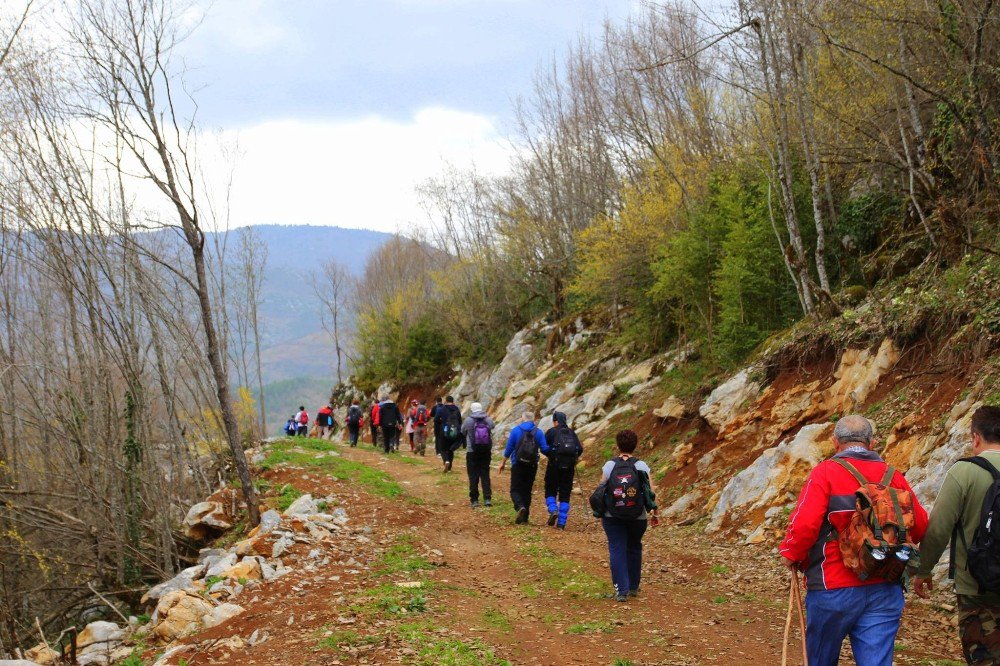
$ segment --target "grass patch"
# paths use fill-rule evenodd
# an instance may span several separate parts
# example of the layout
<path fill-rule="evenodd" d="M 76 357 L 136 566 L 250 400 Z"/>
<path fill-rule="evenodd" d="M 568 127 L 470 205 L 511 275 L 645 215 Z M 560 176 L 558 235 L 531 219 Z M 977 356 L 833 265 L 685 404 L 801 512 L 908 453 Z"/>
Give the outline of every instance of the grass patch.
<path fill-rule="evenodd" d="M 526 598 L 532 599 L 536 598 L 540 595 L 540 591 L 536 585 L 532 583 L 522 583 L 519 587 L 521 594 Z"/>
<path fill-rule="evenodd" d="M 494 608 L 487 608 L 483 613 L 483 621 L 486 626 L 500 632 L 509 632 L 512 628 L 512 624 L 503 612 Z"/>
<path fill-rule="evenodd" d="M 710 573 L 717 575 L 724 575 L 728 573 L 730 569 L 725 565 L 719 564 L 715 564 L 710 567 Z"/>
<path fill-rule="evenodd" d="M 303 495 L 302 492 L 290 484 L 284 484 L 281 489 L 281 492 L 274 498 L 276 507 L 280 512 L 283 512 L 289 508 L 297 499 Z"/>
<path fill-rule="evenodd" d="M 716 604 L 725 604 L 730 602 L 729 598 L 720 594 L 719 596 L 713 597 L 712 602 Z"/>
<path fill-rule="evenodd" d="M 544 576 L 546 586 L 551 589 L 566 593 L 575 597 L 597 597 L 605 593 L 609 589 L 608 584 L 586 571 L 574 560 L 560 556 L 550 549 L 538 543 L 528 543 L 521 546 L 518 550 L 521 554 L 531 559 L 533 566 Z M 537 537 L 537 532 L 532 534 Z"/>
<path fill-rule="evenodd" d="M 428 587 L 425 582 L 420 588 L 401 588 L 392 583 L 382 585 L 366 591 L 360 601 L 350 606 L 350 610 L 356 615 L 370 619 L 420 613 L 426 611 L 428 602 L 426 594 Z"/>
<path fill-rule="evenodd" d="M 312 439 L 281 440 L 273 444 L 269 454 L 261 465 L 261 469 L 269 470 L 281 465 L 289 465 L 316 468 L 331 476 L 364 486 L 368 492 L 391 500 L 405 494 L 403 487 L 394 481 L 388 473 L 371 467 L 363 463 L 332 456 L 318 456 L 314 454 L 333 451 L 336 446 L 324 440 Z"/>
<path fill-rule="evenodd" d="M 396 629 L 399 638 L 417 652 L 416 657 L 411 663 L 421 666 L 509 666 L 510 662 L 498 657 L 489 646 L 477 639 L 460 639 L 442 634 L 430 624 L 403 624 Z"/>
<path fill-rule="evenodd" d="M 373 569 L 372 575 L 381 576 L 402 573 L 408 573 L 433 568 L 432 564 L 424 557 L 417 552 L 412 543 L 412 535 L 402 535 L 382 556 L 379 565 Z"/>
<path fill-rule="evenodd" d="M 609 622 L 583 622 L 574 624 L 567 628 L 567 633 L 575 635 L 593 633 L 612 633 L 615 629 Z"/>

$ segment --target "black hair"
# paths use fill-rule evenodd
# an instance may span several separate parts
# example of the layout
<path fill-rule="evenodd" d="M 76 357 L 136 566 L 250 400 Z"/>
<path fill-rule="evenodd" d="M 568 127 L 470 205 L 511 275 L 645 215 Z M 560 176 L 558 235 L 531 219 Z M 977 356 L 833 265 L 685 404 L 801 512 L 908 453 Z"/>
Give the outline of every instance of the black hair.
<path fill-rule="evenodd" d="M 454 403 L 454 399 L 453 396 L 449 395 L 446 398 L 446 402 L 449 403 Z"/>
<path fill-rule="evenodd" d="M 981 406 L 973 415 L 971 423 L 971 428 L 973 432 L 978 434 L 987 442 L 991 444 L 1000 444 L 1000 407 L 994 406 Z"/>
<path fill-rule="evenodd" d="M 301 405 L 300 404 L 299 410 L 301 411 L 305 410 L 305 407 Z"/>
<path fill-rule="evenodd" d="M 633 430 L 628 429 L 617 432 L 616 436 L 616 444 L 618 449 L 623 453 L 633 453 L 637 447 L 638 443 L 638 436 Z"/>

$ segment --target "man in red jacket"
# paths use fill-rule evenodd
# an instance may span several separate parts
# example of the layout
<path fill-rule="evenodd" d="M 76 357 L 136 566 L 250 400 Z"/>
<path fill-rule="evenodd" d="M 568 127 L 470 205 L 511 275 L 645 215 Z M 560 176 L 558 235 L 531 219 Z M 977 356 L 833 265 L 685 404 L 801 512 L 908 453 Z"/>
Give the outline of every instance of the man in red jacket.
<path fill-rule="evenodd" d="M 878 578 L 861 579 L 844 565 L 836 533 L 847 526 L 855 510 L 855 493 L 859 488 L 859 482 L 848 469 L 831 459 L 818 464 L 809 475 L 790 518 L 785 538 L 778 549 L 786 567 L 805 570 L 807 584 L 806 611 L 807 618 L 806 641 L 810 666 L 836 666 L 844 637 L 849 636 L 857 666 L 892 666 L 894 639 L 898 631 L 904 603 L 902 584 Z M 858 414 L 839 419 L 834 430 L 835 457 L 847 461 L 872 483 L 879 483 L 887 472 L 887 464 L 871 449 L 874 437 L 872 423 Z M 927 512 L 913 496 L 914 525 L 909 534 L 912 541 L 919 542 L 926 530 L 928 522 Z M 913 493 L 903 474 L 895 472 L 890 483 L 891 487 Z"/>

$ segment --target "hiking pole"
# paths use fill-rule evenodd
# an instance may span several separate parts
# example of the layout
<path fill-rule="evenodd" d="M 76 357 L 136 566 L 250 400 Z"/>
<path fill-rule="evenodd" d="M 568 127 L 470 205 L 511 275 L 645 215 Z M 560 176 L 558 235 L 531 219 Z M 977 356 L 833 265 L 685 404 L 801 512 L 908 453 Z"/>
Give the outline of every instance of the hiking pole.
<path fill-rule="evenodd" d="M 800 589 L 798 571 L 792 571 L 790 579 L 790 587 L 782 653 L 782 666 L 788 666 L 788 652 L 792 623 L 793 609 L 797 610 L 801 637 L 802 655 L 802 666 L 808 666 L 806 643 L 805 621 Z"/>

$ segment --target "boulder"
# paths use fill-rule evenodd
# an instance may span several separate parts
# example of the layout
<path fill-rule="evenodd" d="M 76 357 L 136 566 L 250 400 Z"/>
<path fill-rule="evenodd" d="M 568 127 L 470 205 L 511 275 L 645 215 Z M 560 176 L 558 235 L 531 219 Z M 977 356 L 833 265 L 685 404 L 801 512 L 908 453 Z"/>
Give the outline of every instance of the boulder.
<path fill-rule="evenodd" d="M 191 589 L 194 581 L 201 577 L 206 568 L 204 564 L 200 564 L 185 569 L 172 578 L 155 586 L 146 592 L 139 601 L 143 604 L 153 601 L 157 601 L 166 594 L 173 591 Z"/>
<path fill-rule="evenodd" d="M 662 357 L 656 356 L 620 370 L 614 378 L 612 383 L 616 386 L 629 387 L 649 381 L 652 377 L 657 369 L 662 363 Z"/>
<path fill-rule="evenodd" d="M 505 357 L 479 388 L 478 395 L 473 396 L 487 409 L 494 403 L 513 381 L 514 377 L 521 373 L 531 359 L 534 346 L 526 341 L 532 333 L 531 329 L 525 328 L 515 334 L 507 346 Z"/>
<path fill-rule="evenodd" d="M 657 376 L 645 382 L 632 386 L 627 393 L 630 396 L 635 396 L 650 391 L 661 383 L 662 379 L 661 377 Z"/>
<path fill-rule="evenodd" d="M 214 608 L 203 617 L 203 624 L 205 628 L 215 627 L 244 612 L 244 608 L 238 605 L 229 603 L 224 603 Z"/>
<path fill-rule="evenodd" d="M 203 618 L 212 611 L 213 607 L 211 603 L 200 596 L 181 590 L 167 593 L 159 602 L 156 608 L 156 615 L 159 620 L 152 633 L 155 638 L 164 642 L 169 642 L 194 632 L 203 627 Z"/>
<path fill-rule="evenodd" d="M 232 523 L 221 502 L 207 501 L 196 504 L 190 508 L 183 522 L 185 531 L 190 538 L 197 540 L 205 540 L 217 537 L 232 527 Z"/>
<path fill-rule="evenodd" d="M 23 659 L 0 659 L 0 666 L 39 666 L 36 662 Z"/>
<path fill-rule="evenodd" d="M 700 414 L 716 431 L 720 431 L 746 409 L 751 401 L 760 393 L 760 384 L 750 379 L 750 369 L 744 369 L 712 391 L 705 403 L 699 409 Z"/>
<path fill-rule="evenodd" d="M 24 655 L 30 663 L 45 666 L 55 663 L 61 656 L 46 644 L 40 643 L 26 652 Z"/>
<path fill-rule="evenodd" d="M 814 413 L 847 413 L 857 411 L 858 405 L 863 404 L 885 374 L 891 370 L 899 360 L 900 352 L 892 340 L 887 337 L 874 353 L 867 349 L 849 349 L 844 352 L 835 374 L 835 383 L 819 395 L 814 405 Z"/>
<path fill-rule="evenodd" d="M 662 512 L 661 517 L 666 520 L 679 520 L 684 518 L 694 510 L 703 507 L 702 497 L 698 491 L 694 490 L 682 496 L 674 502 Z"/>
<path fill-rule="evenodd" d="M 971 438 L 970 427 L 973 414 L 982 404 L 970 397 L 954 406 L 949 414 L 943 435 L 930 436 L 927 441 L 928 445 L 934 447 L 929 456 L 922 465 L 910 469 L 906 474 L 907 479 L 924 506 L 930 510 L 937 496 L 948 470 L 958 459 L 971 453 Z"/>
<path fill-rule="evenodd" d="M 706 532 L 715 532 L 721 529 L 727 518 L 737 517 L 755 509 L 766 509 L 776 504 L 786 502 L 785 493 L 798 491 L 809 472 L 833 451 L 831 439 L 833 424 L 824 423 L 804 426 L 795 436 L 772 448 L 766 450 L 749 466 L 731 479 L 721 492 L 712 512 L 711 520 L 706 527 Z"/>
<path fill-rule="evenodd" d="M 313 499 L 311 494 L 304 494 L 296 499 L 284 512 L 283 516 L 305 516 L 312 515 L 318 512 L 317 502 Z"/>
<path fill-rule="evenodd" d="M 270 509 L 261 514 L 261 518 L 258 527 L 258 534 L 264 535 L 269 533 L 281 524 L 281 516 L 275 509 Z"/>
<path fill-rule="evenodd" d="M 211 577 L 220 576 L 228 569 L 236 564 L 238 558 L 235 553 L 228 553 L 223 556 L 211 557 L 206 560 L 206 568 L 205 577 Z"/>
<path fill-rule="evenodd" d="M 661 406 L 653 410 L 654 415 L 662 419 L 682 419 L 686 411 L 684 403 L 673 395 L 666 398 Z"/>
<path fill-rule="evenodd" d="M 610 399 L 615 393 L 615 387 L 611 384 L 603 384 L 594 388 L 583 397 L 584 402 L 583 411 L 584 413 L 592 415 L 603 409 Z"/>
<path fill-rule="evenodd" d="M 224 579 L 239 580 L 243 579 L 250 580 L 254 580 L 262 578 L 262 574 L 259 562 L 254 557 L 244 557 L 240 562 L 224 571 L 220 574 Z"/>

